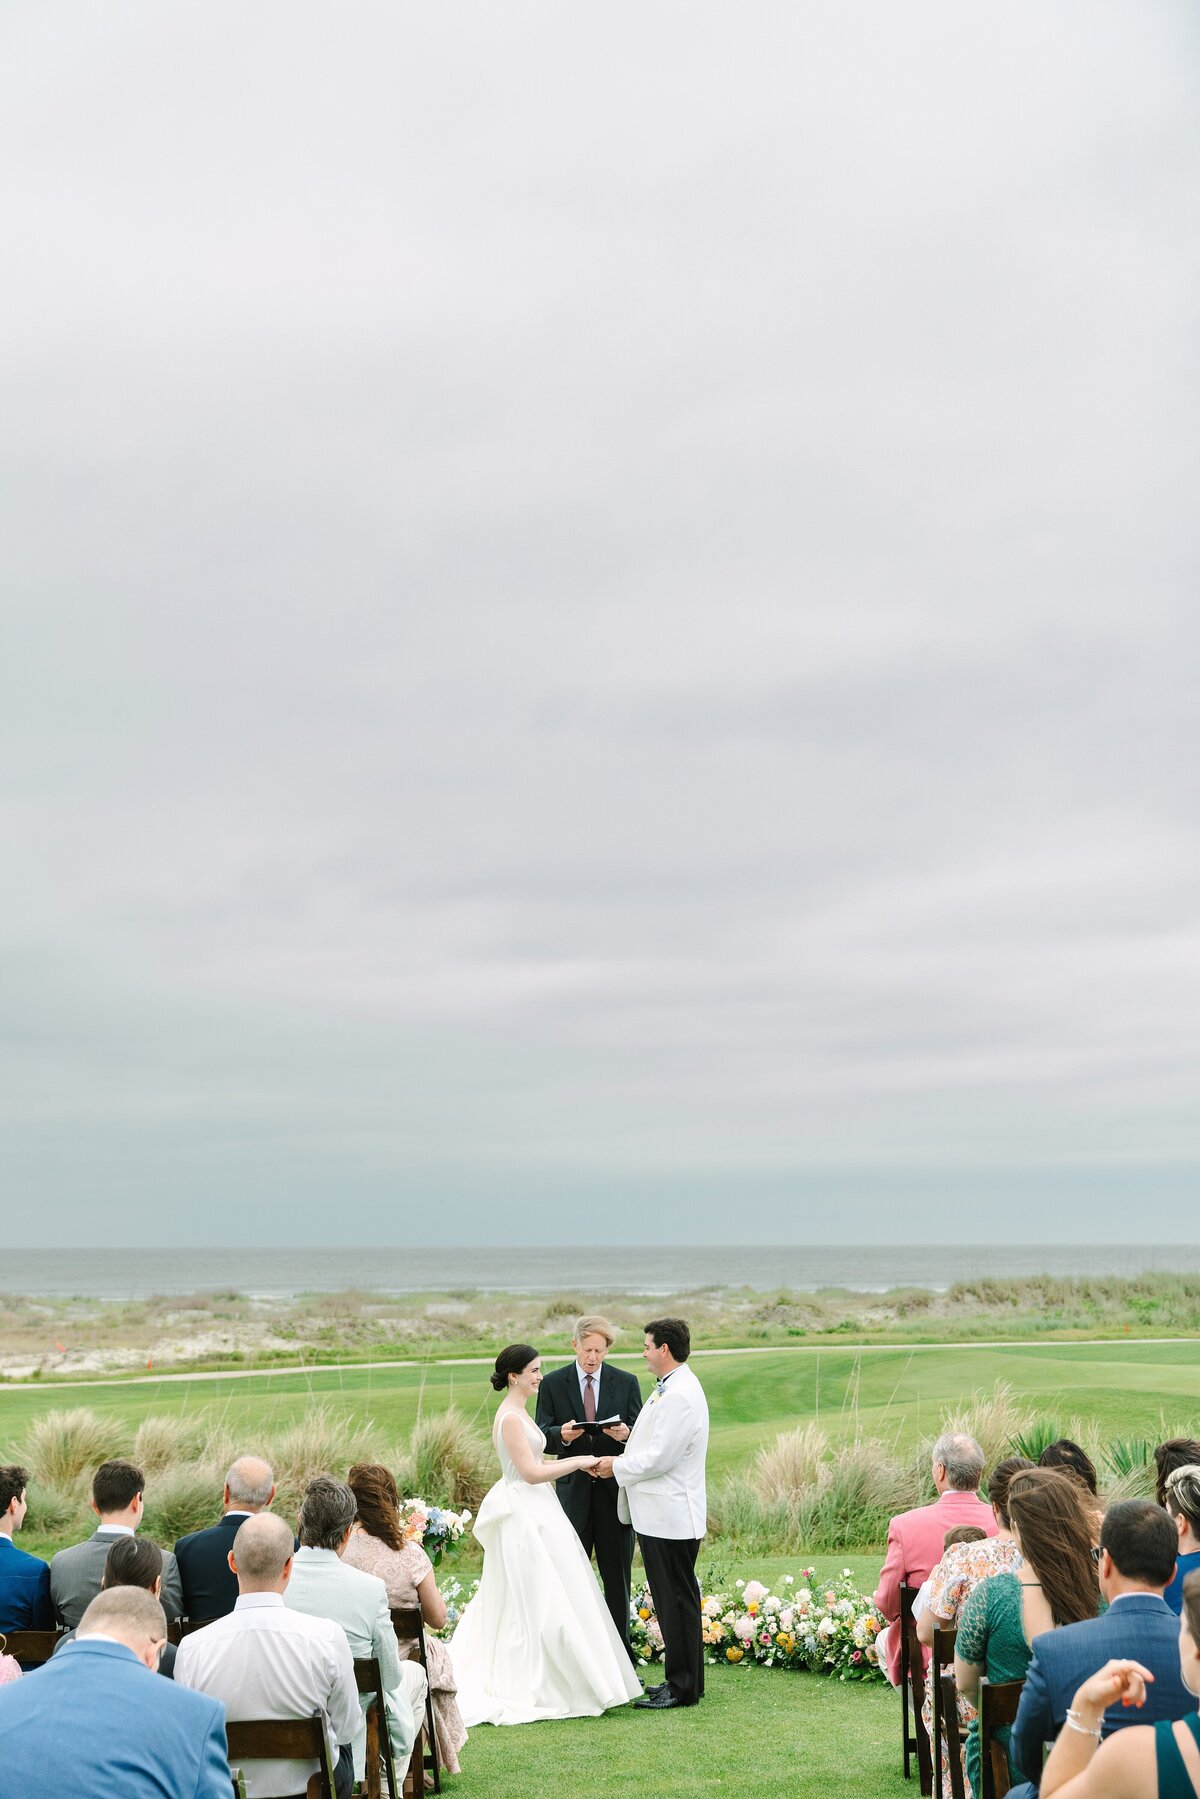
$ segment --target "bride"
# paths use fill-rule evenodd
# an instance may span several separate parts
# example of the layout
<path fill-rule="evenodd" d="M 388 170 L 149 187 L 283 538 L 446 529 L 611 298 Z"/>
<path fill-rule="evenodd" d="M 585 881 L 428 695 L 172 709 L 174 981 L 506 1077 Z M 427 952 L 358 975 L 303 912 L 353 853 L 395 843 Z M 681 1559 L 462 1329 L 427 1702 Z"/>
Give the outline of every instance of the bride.
<path fill-rule="evenodd" d="M 465 1610 L 450 1645 L 463 1723 L 513 1725 L 545 1719 L 596 1715 L 642 1694 L 588 1558 L 550 1483 L 577 1470 L 591 1470 L 599 1459 L 591 1454 L 544 1462 L 545 1438 L 525 1410 L 541 1382 L 541 1360 L 532 1346 L 520 1344 L 505 1348 L 497 1358 L 491 1384 L 505 1395 L 494 1421 L 493 1436 L 502 1476 L 485 1497 L 473 1530 L 485 1551 L 480 1589 Z"/>

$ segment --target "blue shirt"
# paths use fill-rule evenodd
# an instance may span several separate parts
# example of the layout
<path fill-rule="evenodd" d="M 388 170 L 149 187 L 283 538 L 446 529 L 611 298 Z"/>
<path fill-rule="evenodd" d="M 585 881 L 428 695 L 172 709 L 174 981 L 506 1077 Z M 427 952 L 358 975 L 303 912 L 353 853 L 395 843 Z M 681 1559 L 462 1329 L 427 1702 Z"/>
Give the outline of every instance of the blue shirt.
<path fill-rule="evenodd" d="M 1200 1568 L 1200 1551 L 1178 1556 L 1175 1577 L 1165 1591 L 1163 1596 L 1166 1603 L 1176 1615 L 1181 1615 L 1183 1598 L 1182 1590 L 1185 1577 L 1190 1573 Z"/>

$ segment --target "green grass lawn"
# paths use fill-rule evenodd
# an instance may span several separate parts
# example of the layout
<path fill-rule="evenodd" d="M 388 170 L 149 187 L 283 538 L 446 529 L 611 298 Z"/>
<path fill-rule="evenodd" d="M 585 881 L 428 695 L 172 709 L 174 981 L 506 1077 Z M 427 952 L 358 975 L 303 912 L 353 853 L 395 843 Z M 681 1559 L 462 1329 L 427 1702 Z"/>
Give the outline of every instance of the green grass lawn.
<path fill-rule="evenodd" d="M 1064 1420 L 1083 1415 L 1114 1436 L 1158 1436 L 1161 1425 L 1191 1425 L 1196 1419 L 1200 1343 L 1153 1344 L 1131 1342 L 1114 1345 L 1057 1343 L 957 1348 L 802 1349 L 704 1356 L 693 1363 L 708 1392 L 713 1425 L 709 1469 L 712 1480 L 744 1467 L 750 1456 L 777 1433 L 817 1419 L 833 1436 L 879 1435 L 908 1447 L 934 1432 L 942 1411 L 1005 1379 L 1024 1403 Z M 252 1444 L 257 1427 L 281 1425 L 302 1417 L 316 1398 L 349 1417 L 373 1420 L 389 1438 L 406 1435 L 419 1413 L 455 1404 L 486 1428 L 496 1402 L 482 1367 L 430 1363 L 422 1367 L 257 1374 L 243 1379 L 211 1374 L 180 1381 L 70 1387 L 16 1386 L 0 1392 L 0 1448 L 19 1441 L 27 1424 L 50 1408 L 85 1407 L 134 1427 L 144 1416 L 203 1408 L 221 1415 L 233 1432 Z"/>
<path fill-rule="evenodd" d="M 463 1774 L 448 1785 L 462 1799 L 524 1799 L 549 1792 L 562 1776 L 586 1799 L 627 1799 L 631 1788 L 650 1799 L 706 1793 L 753 1793 L 757 1799 L 824 1799 L 841 1792 L 861 1793 L 865 1799 L 913 1799 L 900 1770 L 899 1694 L 883 1684 L 845 1684 L 818 1676 L 742 1664 L 737 1667 L 707 1666 L 705 1701 L 692 1710 L 656 1715 L 624 1707 L 595 1720 L 571 1720 L 505 1729 L 478 1727 L 463 1754 Z M 698 1569 L 707 1592 L 711 1576 L 761 1579 L 777 1591 L 784 1573 L 797 1574 L 804 1562 L 780 1557 L 731 1558 L 719 1544 L 711 1556 L 702 1551 Z M 811 1557 L 819 1578 L 851 1568 L 861 1589 L 872 1591 L 878 1574 L 879 1556 Z"/>

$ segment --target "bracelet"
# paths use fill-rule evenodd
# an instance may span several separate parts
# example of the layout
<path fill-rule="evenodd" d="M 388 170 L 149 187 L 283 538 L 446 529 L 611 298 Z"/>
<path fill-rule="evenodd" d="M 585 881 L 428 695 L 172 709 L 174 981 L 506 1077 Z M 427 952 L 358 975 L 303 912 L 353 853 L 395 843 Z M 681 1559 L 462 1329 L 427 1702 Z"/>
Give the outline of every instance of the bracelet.
<path fill-rule="evenodd" d="M 1079 1713 L 1072 1709 L 1068 1709 L 1065 1715 L 1065 1721 L 1068 1727 L 1080 1734 L 1090 1737 L 1099 1743 L 1102 1734 L 1101 1729 L 1090 1729 L 1079 1721 Z"/>

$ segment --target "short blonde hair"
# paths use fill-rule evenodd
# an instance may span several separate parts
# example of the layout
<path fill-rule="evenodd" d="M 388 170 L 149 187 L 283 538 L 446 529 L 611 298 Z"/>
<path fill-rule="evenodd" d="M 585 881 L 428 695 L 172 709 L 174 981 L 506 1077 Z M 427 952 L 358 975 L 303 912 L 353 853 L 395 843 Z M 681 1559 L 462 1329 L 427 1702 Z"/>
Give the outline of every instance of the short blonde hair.
<path fill-rule="evenodd" d="M 610 1349 L 615 1339 L 616 1329 L 603 1315 L 583 1315 L 576 1320 L 573 1330 L 573 1342 L 579 1344 L 588 1336 L 594 1334 L 603 1335 Z"/>

